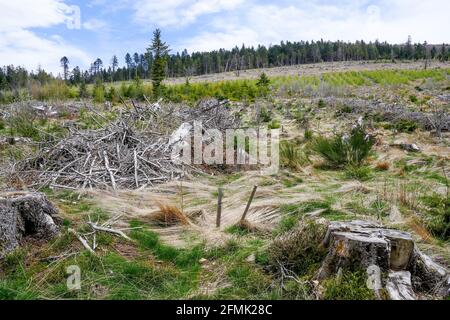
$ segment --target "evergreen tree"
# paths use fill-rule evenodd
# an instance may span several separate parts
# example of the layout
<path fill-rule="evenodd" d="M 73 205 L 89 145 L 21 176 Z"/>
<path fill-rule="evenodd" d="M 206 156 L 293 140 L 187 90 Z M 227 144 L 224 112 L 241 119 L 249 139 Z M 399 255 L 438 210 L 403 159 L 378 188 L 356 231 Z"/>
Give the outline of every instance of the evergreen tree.
<path fill-rule="evenodd" d="M 60 59 L 61 66 L 63 69 L 63 76 L 65 81 L 67 81 L 68 78 L 69 62 L 68 58 L 65 56 Z"/>
<path fill-rule="evenodd" d="M 260 76 L 256 84 L 260 91 L 260 93 L 262 96 L 266 96 L 268 94 L 269 90 L 270 80 L 264 72 L 260 75 Z"/>
<path fill-rule="evenodd" d="M 111 82 L 113 82 L 117 67 L 118 67 L 118 59 L 116 55 L 114 55 L 111 61 L 112 71 L 111 78 Z"/>
<path fill-rule="evenodd" d="M 130 80 L 131 76 L 130 71 L 131 73 L 132 60 L 131 56 L 128 52 L 125 57 L 125 61 L 127 66 L 128 74 L 128 80 Z"/>
<path fill-rule="evenodd" d="M 161 36 L 161 32 L 159 28 L 154 31 L 152 45 L 147 50 L 153 54 L 153 63 L 151 71 L 151 77 L 153 84 L 154 92 L 155 96 L 159 96 L 161 84 L 164 79 L 166 74 L 167 58 L 169 51 L 169 47 L 166 43 L 162 41 Z"/>

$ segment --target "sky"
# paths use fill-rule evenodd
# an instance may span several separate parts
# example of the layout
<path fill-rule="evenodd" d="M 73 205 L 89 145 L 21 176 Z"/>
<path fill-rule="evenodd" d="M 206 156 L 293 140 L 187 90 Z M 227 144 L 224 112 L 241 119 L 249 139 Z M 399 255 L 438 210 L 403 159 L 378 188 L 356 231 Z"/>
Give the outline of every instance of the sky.
<path fill-rule="evenodd" d="M 105 66 L 110 64 L 112 55 L 118 55 L 120 65 L 124 65 L 124 57 L 127 52 L 143 53 L 151 41 L 153 29 L 158 28 L 162 30 L 163 38 L 170 46 L 173 53 L 187 49 L 190 53 L 194 51 L 206 51 L 240 46 L 244 43 L 248 46 L 277 44 L 281 41 L 344 40 L 387 41 L 391 43 L 404 43 L 410 34 L 414 42 L 426 42 L 435 44 L 450 43 L 450 0 L 444 0 L 266 0 L 73 0 L 0 0 L 0 65 L 13 64 L 23 66 L 30 70 L 36 70 L 39 66 L 57 75 L 61 70 L 59 59 L 67 55 L 71 67 L 79 66 L 85 70 L 97 58 L 101 58 Z"/>

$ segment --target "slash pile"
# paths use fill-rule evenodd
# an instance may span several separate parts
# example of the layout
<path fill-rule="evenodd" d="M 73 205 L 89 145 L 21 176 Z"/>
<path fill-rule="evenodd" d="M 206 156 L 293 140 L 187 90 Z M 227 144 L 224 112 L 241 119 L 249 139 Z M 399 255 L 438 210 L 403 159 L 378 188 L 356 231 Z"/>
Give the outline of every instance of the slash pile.
<path fill-rule="evenodd" d="M 81 130 L 75 127 L 69 127 L 69 134 L 64 138 L 42 148 L 37 155 L 15 164 L 10 173 L 12 177 L 19 177 L 22 182 L 33 188 L 50 187 L 73 189 L 95 188 L 100 189 L 136 189 L 182 177 L 187 172 L 198 169 L 188 165 L 183 165 L 172 161 L 171 156 L 172 148 L 171 133 L 181 125 L 194 121 L 201 121 L 204 129 L 213 128 L 223 130 L 239 126 L 239 117 L 232 113 L 226 101 L 220 102 L 212 100 L 202 102 L 194 107 L 175 105 L 163 105 L 159 103 L 140 106 L 133 103 L 133 107 L 128 108 L 120 113 L 115 121 L 109 123 L 96 130 Z M 97 117 L 103 117 L 101 114 L 91 109 Z"/>

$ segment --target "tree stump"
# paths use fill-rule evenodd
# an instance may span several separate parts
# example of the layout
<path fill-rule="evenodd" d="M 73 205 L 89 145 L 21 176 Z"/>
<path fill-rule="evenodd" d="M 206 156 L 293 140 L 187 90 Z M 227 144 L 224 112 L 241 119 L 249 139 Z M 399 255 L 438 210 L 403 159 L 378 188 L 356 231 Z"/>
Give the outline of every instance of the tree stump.
<path fill-rule="evenodd" d="M 416 295 L 413 290 L 411 280 L 411 275 L 409 271 L 393 271 L 389 272 L 388 279 L 386 286 L 386 290 L 389 296 L 393 300 L 415 300 L 417 299 Z"/>
<path fill-rule="evenodd" d="M 315 278 L 321 280 L 337 274 L 339 269 L 353 269 L 357 268 L 367 270 L 368 274 L 373 273 L 374 266 L 380 270 L 380 279 L 382 274 L 388 275 L 384 282 L 387 293 L 393 299 L 416 299 L 415 291 L 440 296 L 445 296 L 449 294 L 450 283 L 448 271 L 434 262 L 417 248 L 410 234 L 405 232 L 384 228 L 368 221 L 353 221 L 349 222 L 331 222 L 322 245 L 329 250 Z M 377 290 L 382 288 L 373 288 Z"/>
<path fill-rule="evenodd" d="M 44 194 L 38 193 L 33 193 L 17 192 L 15 193 L 6 193 L 0 194 L 0 258 L 2 258 L 8 253 L 17 248 L 24 237 L 31 237 L 37 239 L 50 239 L 58 235 L 60 230 L 59 225 L 61 221 L 58 215 L 58 210 L 47 198 Z"/>

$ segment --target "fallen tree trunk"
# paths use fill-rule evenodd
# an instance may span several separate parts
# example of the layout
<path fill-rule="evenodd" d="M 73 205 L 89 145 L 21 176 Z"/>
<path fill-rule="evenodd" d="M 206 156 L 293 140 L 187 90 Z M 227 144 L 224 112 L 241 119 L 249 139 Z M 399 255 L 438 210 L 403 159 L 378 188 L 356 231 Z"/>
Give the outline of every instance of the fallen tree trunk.
<path fill-rule="evenodd" d="M 60 221 L 57 208 L 49 201 L 44 194 L 38 193 L 32 193 L 19 192 L 15 193 L 10 193 L 0 194 L 0 258 L 2 258 L 8 253 L 17 248 L 24 237 L 32 237 L 36 239 L 49 239 L 55 236 L 59 233 L 59 227 Z"/>

